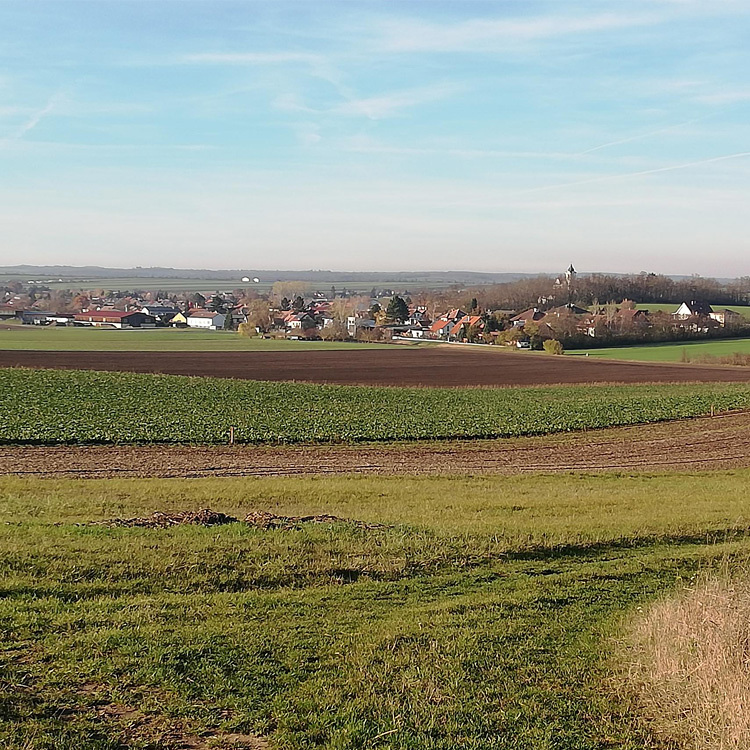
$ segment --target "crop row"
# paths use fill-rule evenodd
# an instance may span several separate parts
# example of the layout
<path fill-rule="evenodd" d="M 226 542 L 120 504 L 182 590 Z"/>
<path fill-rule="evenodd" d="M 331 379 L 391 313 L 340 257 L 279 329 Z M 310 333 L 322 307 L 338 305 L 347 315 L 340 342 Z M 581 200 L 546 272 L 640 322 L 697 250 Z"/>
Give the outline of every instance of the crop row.
<path fill-rule="evenodd" d="M 165 375 L 14 369 L 0 369 L 0 443 L 53 444 L 109 443 L 161 443 L 226 444 L 232 427 L 235 441 L 245 443 L 343 442 L 520 436 L 667 420 L 750 406 L 750 384 L 692 384 L 453 389 L 340 386 L 242 381 Z"/>

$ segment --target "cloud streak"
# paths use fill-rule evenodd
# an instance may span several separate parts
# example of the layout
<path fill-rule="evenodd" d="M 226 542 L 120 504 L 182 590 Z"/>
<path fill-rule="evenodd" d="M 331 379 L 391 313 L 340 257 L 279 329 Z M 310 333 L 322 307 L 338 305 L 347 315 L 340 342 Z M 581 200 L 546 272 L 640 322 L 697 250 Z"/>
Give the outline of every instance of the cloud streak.
<path fill-rule="evenodd" d="M 553 15 L 508 19 L 471 19 L 452 25 L 429 23 L 411 19 L 383 24 L 381 44 L 385 50 L 393 52 L 446 52 L 498 50 L 501 43 L 529 42 L 579 34 L 590 34 L 642 26 L 648 26 L 661 22 L 662 17 L 654 14 L 623 14 L 609 13 L 576 17 Z"/>
<path fill-rule="evenodd" d="M 678 129 L 691 124 L 705 120 L 714 115 L 708 115 L 691 119 L 674 125 L 668 126 L 645 133 L 607 142 L 585 150 L 578 153 L 577 156 L 581 156 L 585 155 L 614 146 L 632 142 L 648 138 Z"/>
<path fill-rule="evenodd" d="M 669 172 L 731 160 L 750 157 L 750 151 L 746 152 L 741 152 L 669 166 L 652 169 L 614 175 L 607 175 L 564 183 L 549 185 L 520 191 L 516 194 L 522 195 L 556 189 L 617 180 Z"/>
<path fill-rule="evenodd" d="M 62 90 L 59 90 L 49 98 L 45 106 L 35 112 L 22 124 L 7 136 L 0 141 L 6 143 L 22 139 L 28 133 L 32 130 L 47 116 L 52 113 L 62 97 Z"/>

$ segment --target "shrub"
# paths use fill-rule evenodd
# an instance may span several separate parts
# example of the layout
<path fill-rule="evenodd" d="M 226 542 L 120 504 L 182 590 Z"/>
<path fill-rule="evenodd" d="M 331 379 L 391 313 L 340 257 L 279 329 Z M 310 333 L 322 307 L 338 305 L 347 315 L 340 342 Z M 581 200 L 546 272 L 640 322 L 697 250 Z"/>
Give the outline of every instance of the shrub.
<path fill-rule="evenodd" d="M 563 345 L 560 341 L 553 339 L 548 339 L 543 342 L 543 347 L 545 352 L 549 354 L 556 355 L 560 355 L 564 354 L 564 349 Z"/>

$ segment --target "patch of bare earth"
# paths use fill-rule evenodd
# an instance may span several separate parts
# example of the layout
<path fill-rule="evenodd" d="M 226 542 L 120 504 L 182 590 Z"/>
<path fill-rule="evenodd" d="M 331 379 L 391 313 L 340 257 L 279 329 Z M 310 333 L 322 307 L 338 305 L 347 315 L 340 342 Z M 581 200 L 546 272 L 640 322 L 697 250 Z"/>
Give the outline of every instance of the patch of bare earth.
<path fill-rule="evenodd" d="M 218 732 L 196 733 L 192 730 L 187 722 L 141 711 L 137 708 L 119 703 L 108 703 L 97 708 L 97 716 L 110 733 L 113 729 L 126 744 L 137 743 L 165 750 L 267 750 L 270 746 L 267 740 L 259 736 L 246 734 Z"/>
<path fill-rule="evenodd" d="M 518 474 L 531 472 L 662 471 L 740 468 L 750 466 L 750 412 L 738 412 L 673 422 L 526 438 L 468 441 L 428 441 L 417 443 L 322 446 L 54 446 L 0 446 L 0 475 L 48 477 L 105 478 L 275 476 L 360 474 L 375 475 L 401 475 Z"/>
<path fill-rule="evenodd" d="M 146 517 L 116 518 L 91 522 L 85 525 L 95 526 L 136 528 L 164 529 L 182 525 L 188 525 L 210 527 L 232 523 L 240 523 L 238 518 L 208 509 L 201 509 L 197 511 L 183 511 L 168 513 L 157 511 Z M 243 523 L 262 530 L 271 530 L 276 529 L 291 530 L 299 528 L 305 524 L 345 524 L 368 530 L 383 528 L 381 524 L 343 518 L 328 514 L 323 514 L 300 516 L 284 516 L 265 511 L 252 511 L 244 518 Z"/>
<path fill-rule="evenodd" d="M 491 347 L 481 348 L 459 346 L 416 348 L 394 346 L 386 349 L 222 352 L 220 358 L 213 352 L 21 351 L 0 350 L 0 367 L 15 367 L 155 373 L 275 381 L 403 386 L 521 386 L 583 383 L 746 382 L 750 379 L 749 369 L 692 364 L 624 362 L 572 356 L 555 357 L 530 353 L 519 353 Z"/>

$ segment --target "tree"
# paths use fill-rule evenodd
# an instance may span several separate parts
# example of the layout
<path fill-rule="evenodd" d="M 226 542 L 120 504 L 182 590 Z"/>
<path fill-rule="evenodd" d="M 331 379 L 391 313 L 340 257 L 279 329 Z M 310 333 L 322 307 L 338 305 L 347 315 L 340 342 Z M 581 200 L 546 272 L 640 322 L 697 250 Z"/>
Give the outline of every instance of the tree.
<path fill-rule="evenodd" d="M 402 297 L 395 295 L 390 301 L 386 310 L 386 315 L 389 320 L 403 323 L 409 316 L 409 311 L 407 303 Z"/>
<path fill-rule="evenodd" d="M 187 297 L 189 303 L 196 307 L 200 308 L 204 307 L 206 303 L 206 299 L 203 295 L 197 292 L 192 294 Z"/>
<path fill-rule="evenodd" d="M 250 322 L 244 322 L 240 323 L 237 330 L 239 335 L 246 337 L 254 337 L 257 333 L 255 328 Z"/>
<path fill-rule="evenodd" d="M 479 309 L 479 305 L 478 301 L 476 297 L 473 297 L 470 302 L 470 312 L 473 312 L 478 310 Z"/>
<path fill-rule="evenodd" d="M 71 307 L 75 310 L 81 311 L 89 308 L 90 304 L 90 301 L 87 295 L 81 293 L 75 296 L 71 302 Z"/>
<path fill-rule="evenodd" d="M 290 301 L 287 297 L 283 297 L 281 300 L 280 305 L 280 309 L 283 311 L 289 311 L 291 306 L 291 302 Z"/>
<path fill-rule="evenodd" d="M 298 295 L 293 300 L 291 305 L 292 309 L 296 312 L 300 312 L 304 309 L 305 305 L 303 297 Z"/>
<path fill-rule="evenodd" d="M 543 342 L 543 347 L 545 352 L 549 354 L 556 355 L 560 355 L 564 354 L 564 349 L 563 344 L 559 341 L 555 339 L 548 339 Z"/>
<path fill-rule="evenodd" d="M 258 299 L 253 301 L 248 305 L 247 312 L 247 322 L 254 330 L 256 329 L 264 333 L 268 331 L 272 324 L 272 320 L 268 303 L 264 300 Z"/>
<path fill-rule="evenodd" d="M 331 324 L 322 328 L 321 332 L 321 336 L 324 340 L 335 341 L 344 341 L 350 338 L 346 324 L 340 320 L 334 320 Z"/>

